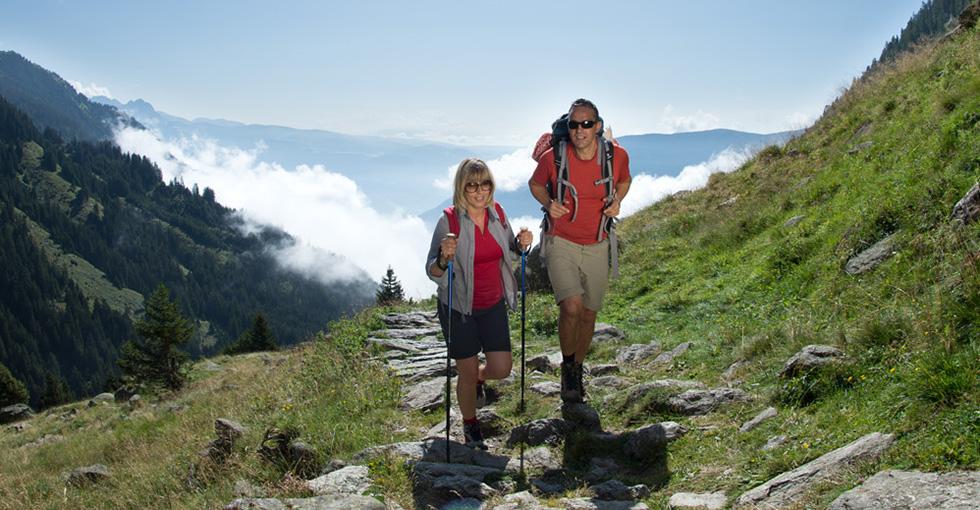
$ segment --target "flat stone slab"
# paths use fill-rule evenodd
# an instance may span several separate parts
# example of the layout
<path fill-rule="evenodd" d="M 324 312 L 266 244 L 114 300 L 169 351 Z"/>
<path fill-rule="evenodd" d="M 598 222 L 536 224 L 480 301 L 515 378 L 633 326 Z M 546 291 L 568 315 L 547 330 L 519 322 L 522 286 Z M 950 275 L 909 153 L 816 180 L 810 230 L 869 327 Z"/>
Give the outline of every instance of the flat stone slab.
<path fill-rule="evenodd" d="M 747 402 L 752 399 L 746 392 L 732 388 L 715 388 L 717 389 L 702 390 L 698 389 L 688 390 L 668 400 L 672 412 L 684 415 L 701 415 L 709 413 L 722 406 L 742 402 Z"/>
<path fill-rule="evenodd" d="M 659 343 L 654 341 L 646 344 L 633 344 L 625 347 L 618 352 L 616 356 L 617 363 L 622 364 L 635 364 L 640 363 L 650 358 L 658 355 L 663 350 Z"/>
<path fill-rule="evenodd" d="M 844 269 L 847 274 L 855 275 L 870 271 L 895 254 L 895 239 L 894 234 L 879 241 L 867 249 L 850 259 L 846 264 Z"/>
<path fill-rule="evenodd" d="M 307 482 L 310 489 L 313 493 L 320 496 L 327 495 L 362 495 L 372 484 L 367 466 L 354 465 L 342 468 L 316 478 Z"/>
<path fill-rule="evenodd" d="M 270 498 L 246 498 L 236 499 L 226 506 L 224 510 L 386 510 L 385 504 L 371 497 L 357 495 L 345 496 L 330 495 L 305 498 L 274 499 Z"/>
<path fill-rule="evenodd" d="M 776 416 L 777 416 L 777 410 L 773 407 L 768 407 L 755 416 L 754 418 L 745 423 L 740 427 L 739 431 L 743 433 L 751 431 L 763 422 Z"/>
<path fill-rule="evenodd" d="M 742 494 L 736 502 L 734 508 L 752 508 L 757 507 L 777 509 L 789 507 L 816 484 L 831 478 L 847 467 L 859 462 L 878 458 L 895 441 L 892 434 L 871 433 L 860 438 L 847 445 L 827 453 L 793 470 L 783 473 L 768 481 Z"/>
<path fill-rule="evenodd" d="M 836 361 L 845 357 L 844 352 L 837 348 L 829 345 L 813 344 L 804 347 L 790 358 L 785 364 L 779 375 L 784 378 L 791 377 L 801 374 L 820 366 Z"/>
<path fill-rule="evenodd" d="M 694 510 L 721 510 L 725 508 L 727 501 L 725 492 L 699 493 L 682 492 L 673 494 L 670 498 L 668 504 L 670 509 L 675 510 L 687 509 Z"/>
<path fill-rule="evenodd" d="M 593 338 L 592 343 L 600 343 L 625 339 L 626 335 L 622 329 L 606 323 L 596 323 L 594 329 Z"/>
<path fill-rule="evenodd" d="M 886 470 L 878 473 L 859 486 L 841 495 L 828 506 L 828 510 L 870 510 L 887 508 L 925 510 L 973 510 L 980 507 L 980 471 L 962 471 L 942 473 L 932 473 L 913 471 Z"/>
<path fill-rule="evenodd" d="M 446 385 L 444 378 L 435 378 L 420 382 L 408 388 L 403 397 L 400 404 L 400 408 L 404 410 L 419 410 L 423 412 L 427 412 L 442 407 L 445 402 Z"/>

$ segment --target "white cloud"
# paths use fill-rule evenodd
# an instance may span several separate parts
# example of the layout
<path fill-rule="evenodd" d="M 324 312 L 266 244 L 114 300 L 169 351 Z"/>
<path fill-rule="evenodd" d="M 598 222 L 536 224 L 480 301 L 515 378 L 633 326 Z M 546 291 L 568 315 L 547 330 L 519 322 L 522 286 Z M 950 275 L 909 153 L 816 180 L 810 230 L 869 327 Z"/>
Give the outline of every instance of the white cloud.
<path fill-rule="evenodd" d="M 694 165 L 685 166 L 677 176 L 660 176 L 654 177 L 647 174 L 641 174 L 633 176 L 631 187 L 621 206 L 621 216 L 626 217 L 669 195 L 685 190 L 693 190 L 704 186 L 711 174 L 719 172 L 730 172 L 737 169 L 752 156 L 752 152 L 748 150 L 739 150 L 727 149 L 712 157 L 709 161 Z"/>
<path fill-rule="evenodd" d="M 486 162 L 493 175 L 499 190 L 506 191 L 513 191 L 525 187 L 537 165 L 531 157 L 532 148 L 528 147 L 519 149 L 514 152 Z M 447 168 L 446 179 L 438 178 L 433 181 L 433 185 L 437 188 L 451 191 L 453 181 L 458 165 L 452 165 Z"/>
<path fill-rule="evenodd" d="M 86 85 L 78 81 L 70 81 L 69 83 L 74 87 L 76 91 L 90 98 L 97 96 L 102 96 L 114 99 L 107 87 L 102 86 L 92 83 Z"/>
<path fill-rule="evenodd" d="M 146 130 L 122 129 L 117 134 L 117 142 L 124 151 L 146 155 L 160 167 L 166 182 L 176 177 L 189 187 L 195 184 L 213 189 L 219 202 L 238 211 L 247 222 L 278 226 L 297 238 L 297 244 L 277 251 L 276 256 L 284 266 L 314 276 L 325 282 L 349 279 L 360 267 L 377 283 L 390 264 L 409 297 L 429 297 L 436 289 L 424 274 L 424 260 L 431 235 L 420 218 L 400 213 L 382 214 L 373 209 L 355 182 L 340 173 L 329 171 L 321 165 L 301 165 L 292 170 L 257 160 L 262 149 L 247 150 L 220 146 L 212 141 L 196 138 L 164 141 Z M 351 265 L 335 266 L 336 260 L 328 257 L 327 252 L 342 255 Z"/>
<path fill-rule="evenodd" d="M 673 133 L 708 130 L 717 128 L 721 125 L 719 117 L 701 110 L 691 115 L 680 115 L 675 113 L 672 105 L 668 104 L 664 109 L 662 114 L 661 123 L 665 128 L 667 133 Z"/>

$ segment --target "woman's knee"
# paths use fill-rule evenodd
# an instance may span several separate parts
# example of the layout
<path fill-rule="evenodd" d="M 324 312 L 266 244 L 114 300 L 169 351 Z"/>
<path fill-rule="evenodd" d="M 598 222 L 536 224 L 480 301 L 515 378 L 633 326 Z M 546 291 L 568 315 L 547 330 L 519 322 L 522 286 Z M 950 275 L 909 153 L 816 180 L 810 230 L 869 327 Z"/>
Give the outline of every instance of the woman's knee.
<path fill-rule="evenodd" d="M 485 379 L 501 379 L 505 378 L 511 373 L 512 367 L 512 356 L 508 353 L 500 352 L 502 353 L 489 353 L 486 365 L 483 370 Z"/>

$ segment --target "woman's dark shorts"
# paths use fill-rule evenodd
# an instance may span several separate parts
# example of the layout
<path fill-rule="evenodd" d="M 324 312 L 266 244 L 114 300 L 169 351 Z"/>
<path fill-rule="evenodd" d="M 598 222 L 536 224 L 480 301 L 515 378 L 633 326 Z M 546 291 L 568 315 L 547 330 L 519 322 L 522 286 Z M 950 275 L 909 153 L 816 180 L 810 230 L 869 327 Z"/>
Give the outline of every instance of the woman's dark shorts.
<path fill-rule="evenodd" d="M 480 352 L 511 351 L 509 326 L 505 301 L 501 300 L 495 305 L 489 308 L 473 311 L 472 315 L 462 315 L 456 310 L 452 310 L 452 322 L 450 350 L 450 357 L 454 359 L 463 359 L 475 356 Z M 438 309 L 438 316 L 445 340 L 449 338 L 446 319 L 447 307 L 440 302 Z"/>

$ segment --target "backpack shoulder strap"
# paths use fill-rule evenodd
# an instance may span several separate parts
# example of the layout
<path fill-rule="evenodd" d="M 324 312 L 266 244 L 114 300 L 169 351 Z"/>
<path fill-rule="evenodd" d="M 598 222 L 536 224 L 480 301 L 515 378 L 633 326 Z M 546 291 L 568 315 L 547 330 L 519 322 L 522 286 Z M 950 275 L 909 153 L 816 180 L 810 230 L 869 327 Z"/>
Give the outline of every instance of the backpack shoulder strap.
<path fill-rule="evenodd" d="M 499 202 L 494 202 L 495 209 L 502 226 L 506 229 L 507 225 L 505 214 L 502 207 Z"/>
<path fill-rule="evenodd" d="M 460 226 L 459 219 L 455 211 L 455 206 L 451 206 L 444 209 L 444 214 L 446 215 L 449 226 L 450 232 L 451 233 L 458 237 L 460 230 Z"/>

